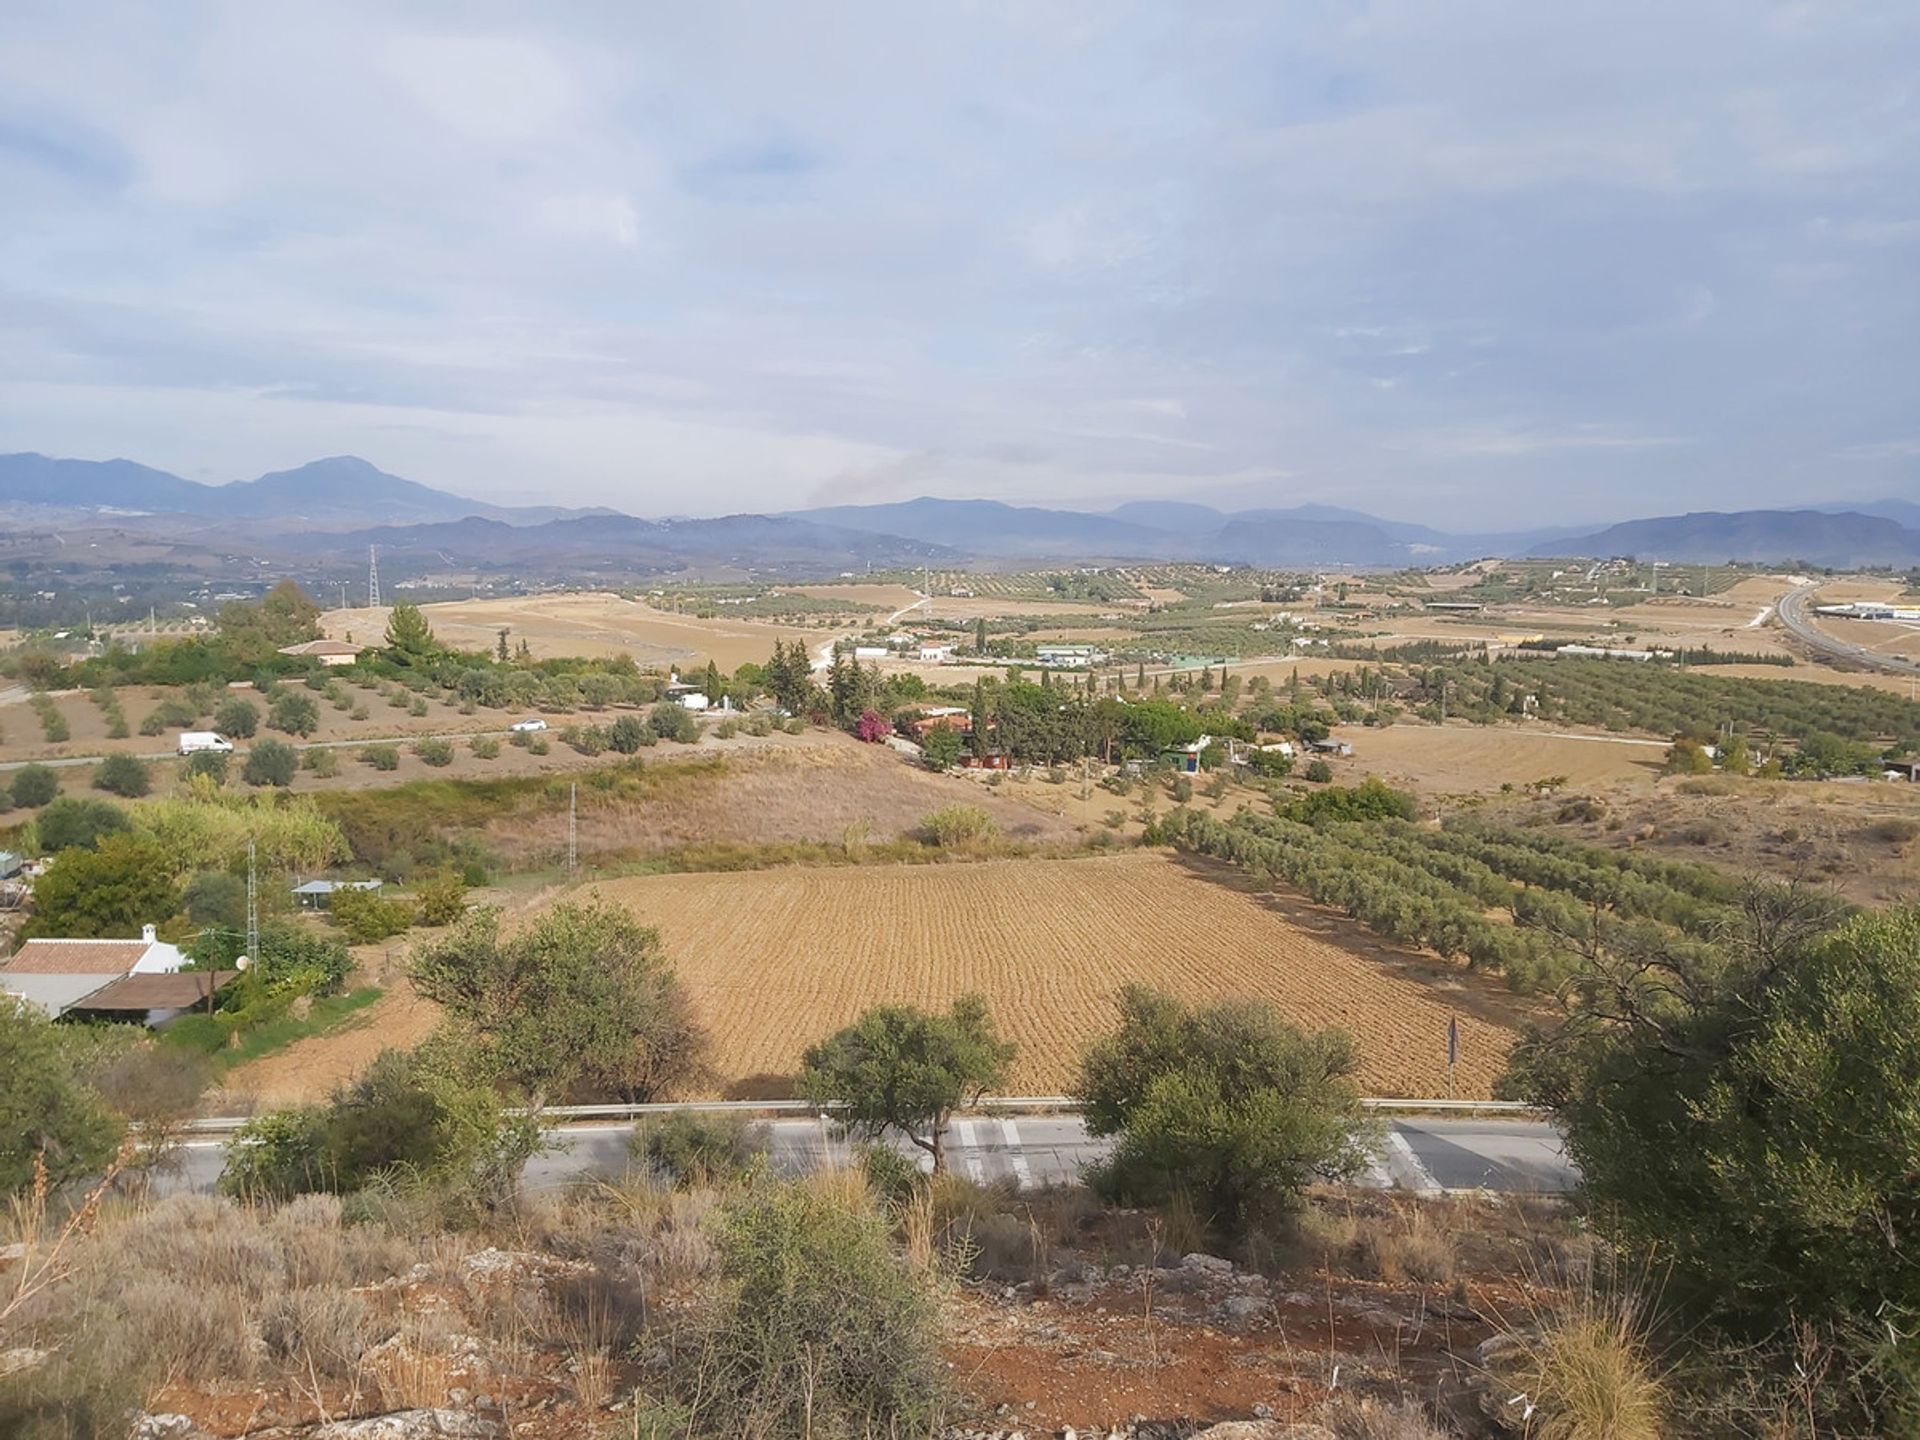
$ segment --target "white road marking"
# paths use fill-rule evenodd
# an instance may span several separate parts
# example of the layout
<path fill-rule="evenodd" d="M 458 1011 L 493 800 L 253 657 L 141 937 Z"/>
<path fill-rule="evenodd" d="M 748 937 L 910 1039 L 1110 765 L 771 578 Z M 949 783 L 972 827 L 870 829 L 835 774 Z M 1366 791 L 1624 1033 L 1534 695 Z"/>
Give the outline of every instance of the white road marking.
<path fill-rule="evenodd" d="M 984 1185 L 986 1181 L 984 1157 L 977 1148 L 977 1139 L 973 1121 L 964 1119 L 956 1119 L 952 1126 L 959 1145 L 969 1179 L 974 1183 Z"/>
<path fill-rule="evenodd" d="M 1034 1182 L 1030 1167 L 1022 1149 L 1016 1122 L 1011 1118 L 1002 1118 L 999 1122 L 1003 1138 L 1009 1153 L 1009 1160 L 1019 1187 L 1023 1189 L 1032 1188 Z"/>
<path fill-rule="evenodd" d="M 1405 1136 L 1397 1130 L 1390 1130 L 1387 1135 L 1388 1163 L 1390 1167 L 1398 1166 L 1395 1177 L 1403 1187 L 1425 1196 L 1443 1194 L 1443 1188 L 1415 1154 Z"/>

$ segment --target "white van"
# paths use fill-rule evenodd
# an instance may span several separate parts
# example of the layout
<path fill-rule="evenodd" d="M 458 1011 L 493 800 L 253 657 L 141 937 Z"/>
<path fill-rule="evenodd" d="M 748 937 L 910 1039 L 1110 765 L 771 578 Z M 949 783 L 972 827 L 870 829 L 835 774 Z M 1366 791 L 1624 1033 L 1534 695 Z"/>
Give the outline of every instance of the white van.
<path fill-rule="evenodd" d="M 230 753 L 235 749 L 233 743 L 214 732 L 188 732 L 181 732 L 178 738 L 178 753 L 182 756 L 205 752 Z"/>

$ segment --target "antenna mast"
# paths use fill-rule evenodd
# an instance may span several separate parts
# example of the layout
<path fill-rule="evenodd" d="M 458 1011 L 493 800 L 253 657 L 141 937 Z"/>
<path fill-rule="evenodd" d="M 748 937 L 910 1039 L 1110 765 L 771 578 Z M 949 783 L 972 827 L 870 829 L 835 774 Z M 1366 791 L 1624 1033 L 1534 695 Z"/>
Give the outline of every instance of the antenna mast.
<path fill-rule="evenodd" d="M 570 876 L 577 872 L 577 783 L 572 783 L 570 789 L 567 840 L 567 868 Z"/>
<path fill-rule="evenodd" d="M 369 608 L 378 608 L 381 603 L 376 547 L 370 543 L 369 548 L 368 583 Z"/>
<path fill-rule="evenodd" d="M 247 913 L 246 919 L 247 937 L 247 955 L 256 966 L 260 963 L 260 929 L 258 899 L 256 858 L 256 842 L 250 838 L 248 846 Z"/>

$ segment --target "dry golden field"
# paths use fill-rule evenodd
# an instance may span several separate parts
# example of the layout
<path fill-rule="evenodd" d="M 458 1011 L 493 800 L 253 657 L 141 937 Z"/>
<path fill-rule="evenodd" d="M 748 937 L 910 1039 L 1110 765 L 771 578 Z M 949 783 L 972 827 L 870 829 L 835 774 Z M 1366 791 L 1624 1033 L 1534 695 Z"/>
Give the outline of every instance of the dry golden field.
<path fill-rule="evenodd" d="M 662 668 L 674 664 L 705 664 L 709 658 L 729 672 L 743 662 L 765 663 L 776 640 L 818 645 L 828 632 L 740 619 L 703 619 L 668 612 L 603 591 L 437 603 L 421 607 L 439 639 L 461 649 L 492 650 L 500 628 L 508 629 L 510 645 L 524 639 L 536 657 L 631 655 L 642 668 Z M 338 639 L 349 634 L 364 643 L 383 636 L 388 610 L 359 609 L 328 612 L 321 620 L 325 633 Z"/>
<path fill-rule="evenodd" d="M 1114 1021 L 1113 996 L 1127 982 L 1153 983 L 1194 1002 L 1241 995 L 1266 999 L 1303 1027 L 1343 1026 L 1355 1036 L 1361 1055 L 1361 1084 L 1370 1094 L 1430 1097 L 1446 1095 L 1447 991 L 1322 938 L 1256 897 L 1155 852 L 1093 858 L 669 875 L 602 882 L 596 889 L 656 928 L 712 1034 L 720 1088 L 737 1093 L 770 1094 L 797 1069 L 804 1048 L 878 1002 L 942 1005 L 963 992 L 980 991 L 1020 1051 L 1008 1087 L 1016 1093 L 1059 1093 L 1072 1084 L 1081 1052 Z M 1474 1017 L 1462 999 L 1460 1094 L 1486 1096 L 1513 1040 L 1510 1030 Z"/>
<path fill-rule="evenodd" d="M 1408 725 L 1377 728 L 1341 727 L 1336 734 L 1354 744 L 1353 758 L 1332 761 L 1337 780 L 1349 784 L 1362 775 L 1376 775 L 1391 783 L 1410 784 L 1423 791 L 1453 794 L 1496 791 L 1509 782 L 1518 788 L 1547 777 L 1563 775 L 1572 786 L 1584 787 L 1634 781 L 1653 781 L 1663 768 L 1667 742 L 1614 736 L 1562 734 L 1513 726 Z"/>

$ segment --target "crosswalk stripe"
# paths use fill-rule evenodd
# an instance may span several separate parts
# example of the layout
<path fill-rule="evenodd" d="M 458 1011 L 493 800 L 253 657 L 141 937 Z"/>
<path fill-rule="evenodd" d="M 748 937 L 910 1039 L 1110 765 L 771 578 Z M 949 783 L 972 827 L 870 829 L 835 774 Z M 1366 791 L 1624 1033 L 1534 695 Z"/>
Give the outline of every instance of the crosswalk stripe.
<path fill-rule="evenodd" d="M 1016 1123 L 1012 1118 L 1003 1118 L 999 1122 L 1003 1139 L 1007 1147 L 1009 1160 L 1019 1187 L 1023 1189 L 1033 1188 L 1033 1176 L 1026 1157 L 1021 1148 L 1021 1143 Z"/>
<path fill-rule="evenodd" d="M 986 1184 L 984 1157 L 977 1148 L 977 1140 L 973 1121 L 963 1119 L 954 1121 L 954 1127 L 968 1176 L 975 1184 Z"/>

